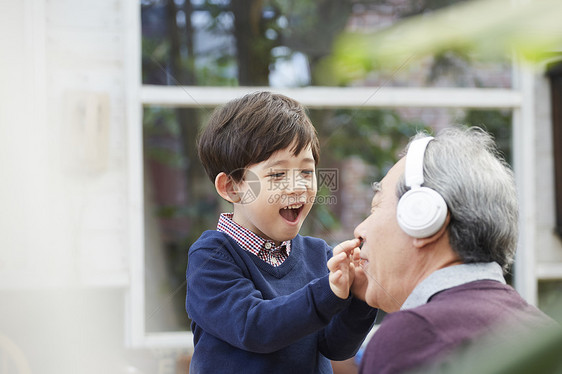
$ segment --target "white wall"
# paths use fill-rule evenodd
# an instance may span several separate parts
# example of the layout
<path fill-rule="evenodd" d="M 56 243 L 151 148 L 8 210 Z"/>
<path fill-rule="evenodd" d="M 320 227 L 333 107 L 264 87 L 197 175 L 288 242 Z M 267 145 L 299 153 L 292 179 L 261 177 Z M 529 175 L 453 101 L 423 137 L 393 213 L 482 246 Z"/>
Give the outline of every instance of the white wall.
<path fill-rule="evenodd" d="M 127 234 L 127 141 L 125 121 L 124 46 L 122 0 L 104 0 L 93 2 L 66 0 L 30 1 L 0 3 L 2 22 L 2 70 L 2 130 L 3 166 L 2 201 L 9 209 L 12 218 L 7 221 L 7 235 L 2 235 L 3 249 L 18 247 L 17 251 L 3 252 L 3 263 L 0 267 L 0 277 L 9 276 L 2 284 L 12 283 L 16 286 L 75 285 L 126 285 L 128 281 Z"/>
<path fill-rule="evenodd" d="M 125 343 L 125 294 L 129 286 L 128 189 L 125 60 L 126 0 L 42 0 L 0 1 L 0 320 L 0 372 L 67 373 L 89 373 L 164 372 L 155 366 L 158 362 L 151 353 L 127 349 Z"/>

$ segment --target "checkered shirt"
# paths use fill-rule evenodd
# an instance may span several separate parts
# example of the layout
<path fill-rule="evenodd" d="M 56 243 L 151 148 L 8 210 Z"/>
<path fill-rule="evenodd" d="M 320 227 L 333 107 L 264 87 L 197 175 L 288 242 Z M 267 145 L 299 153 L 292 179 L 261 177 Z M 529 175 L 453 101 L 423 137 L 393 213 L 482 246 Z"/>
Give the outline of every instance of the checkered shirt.
<path fill-rule="evenodd" d="M 274 242 L 270 240 L 266 240 L 260 237 L 251 231 L 241 226 L 232 220 L 233 213 L 222 213 L 218 221 L 217 230 L 226 234 L 233 238 L 243 249 L 255 255 L 267 263 L 275 267 L 281 265 L 288 257 L 290 253 L 291 244 L 290 240 L 285 241 L 276 247 Z"/>

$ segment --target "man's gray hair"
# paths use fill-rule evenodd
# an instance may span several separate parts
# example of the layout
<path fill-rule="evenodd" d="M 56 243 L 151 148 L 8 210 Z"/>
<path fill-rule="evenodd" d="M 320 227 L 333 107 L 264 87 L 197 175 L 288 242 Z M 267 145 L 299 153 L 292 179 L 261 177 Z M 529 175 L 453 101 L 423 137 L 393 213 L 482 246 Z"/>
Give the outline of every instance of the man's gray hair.
<path fill-rule="evenodd" d="M 500 154 L 491 135 L 476 126 L 468 128 L 448 128 L 439 132 L 427 147 L 424 158 L 424 186 L 434 189 L 441 194 L 447 205 L 451 218 L 448 228 L 451 246 L 465 263 L 496 261 L 506 270 L 513 261 L 518 239 L 518 210 L 517 193 L 512 170 Z M 407 190 L 402 176 L 397 186 L 398 197 L 402 196 Z M 420 132 L 412 140 L 428 136 Z"/>

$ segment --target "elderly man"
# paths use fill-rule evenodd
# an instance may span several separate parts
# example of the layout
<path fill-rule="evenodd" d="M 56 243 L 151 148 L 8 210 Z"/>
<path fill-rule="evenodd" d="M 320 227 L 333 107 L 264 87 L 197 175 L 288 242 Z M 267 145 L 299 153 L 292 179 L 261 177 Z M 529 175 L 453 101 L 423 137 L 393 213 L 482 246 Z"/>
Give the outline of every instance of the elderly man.
<path fill-rule="evenodd" d="M 513 261 L 517 238 L 518 207 L 513 175 L 506 163 L 499 158 L 492 138 L 479 128 L 459 129 L 450 128 L 433 138 L 419 133 L 410 143 L 406 156 L 397 162 L 380 183 L 375 183 L 370 216 L 355 229 L 355 236 L 364 242 L 360 253 L 363 273 L 357 270 L 353 291 L 370 305 L 389 313 L 367 346 L 361 364 L 361 373 L 395 373 L 418 368 L 438 362 L 460 345 L 466 345 L 505 322 L 528 329 L 555 323 L 536 308 L 530 305 L 504 280 L 503 273 Z"/>

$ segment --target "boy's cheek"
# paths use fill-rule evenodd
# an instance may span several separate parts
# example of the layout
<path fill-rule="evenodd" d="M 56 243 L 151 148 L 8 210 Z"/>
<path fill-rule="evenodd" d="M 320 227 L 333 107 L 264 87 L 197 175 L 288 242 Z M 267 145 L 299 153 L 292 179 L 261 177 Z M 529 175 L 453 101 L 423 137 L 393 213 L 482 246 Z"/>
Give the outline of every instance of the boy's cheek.
<path fill-rule="evenodd" d="M 318 191 L 317 190 L 316 188 L 311 188 L 309 191 L 310 195 L 313 197 L 315 197 L 316 196 Z"/>

